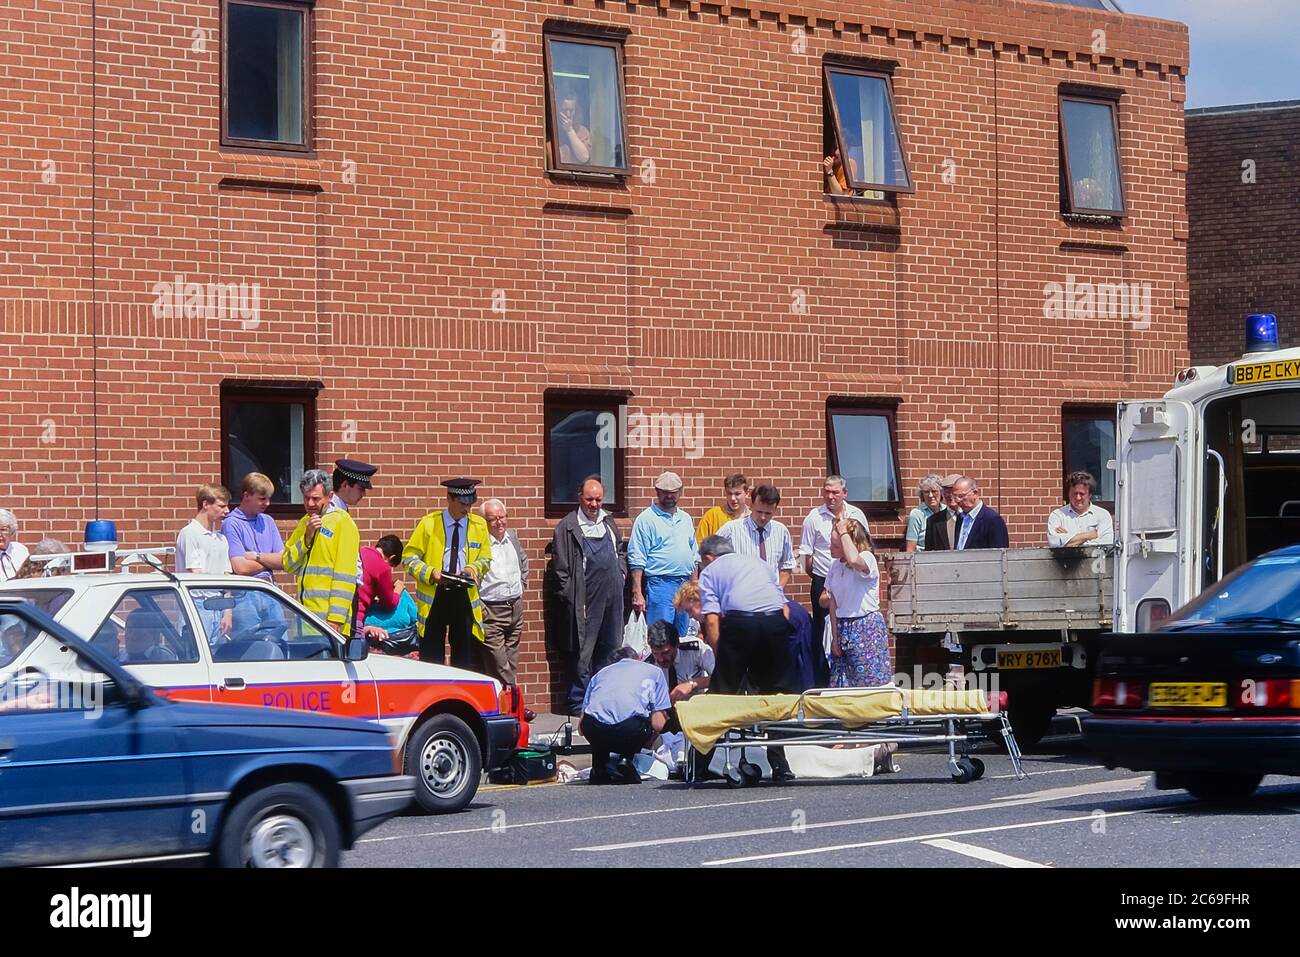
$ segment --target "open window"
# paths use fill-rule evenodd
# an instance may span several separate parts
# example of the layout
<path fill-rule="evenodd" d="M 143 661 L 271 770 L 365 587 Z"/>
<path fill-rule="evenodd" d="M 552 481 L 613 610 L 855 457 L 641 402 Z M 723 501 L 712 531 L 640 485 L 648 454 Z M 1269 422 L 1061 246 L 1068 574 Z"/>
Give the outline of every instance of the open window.
<path fill-rule="evenodd" d="M 894 513 L 903 505 L 898 476 L 895 404 L 847 400 L 832 400 L 827 403 L 828 472 L 842 476 L 847 482 L 848 500 L 868 514 Z"/>
<path fill-rule="evenodd" d="M 223 382 L 221 388 L 222 482 L 237 495 L 244 475 L 258 471 L 269 477 L 274 486 L 268 513 L 275 518 L 296 518 L 301 516 L 302 495 L 298 482 L 305 468 L 315 463 L 316 435 L 316 400 L 321 384 L 314 382 L 268 382 L 239 380 Z"/>
<path fill-rule="evenodd" d="M 611 175 L 624 175 L 630 172 L 624 111 L 623 46 L 620 38 L 607 35 L 549 30 L 544 35 L 544 49 L 547 104 L 547 141 L 548 169 Z"/>
<path fill-rule="evenodd" d="M 1061 194 L 1063 212 L 1085 216 L 1123 217 L 1126 211 L 1120 168 L 1117 105 L 1113 99 L 1101 96 L 1091 97 L 1062 93 L 1059 104 L 1060 150 L 1062 179 Z"/>
<path fill-rule="evenodd" d="M 888 73 L 836 63 L 825 63 L 824 68 L 824 146 L 829 163 L 825 171 L 827 192 L 840 195 L 855 195 L 884 200 L 886 193 L 913 192 L 913 187 L 896 121 L 891 78 Z"/>
<path fill-rule="evenodd" d="M 1086 471 L 1094 477 L 1098 487 L 1093 503 L 1115 514 L 1116 473 L 1107 466 L 1116 456 L 1116 411 L 1114 406 L 1081 407 L 1066 407 L 1062 412 L 1062 478 L 1061 499 L 1064 500 L 1064 483 L 1066 476 L 1076 471 Z"/>

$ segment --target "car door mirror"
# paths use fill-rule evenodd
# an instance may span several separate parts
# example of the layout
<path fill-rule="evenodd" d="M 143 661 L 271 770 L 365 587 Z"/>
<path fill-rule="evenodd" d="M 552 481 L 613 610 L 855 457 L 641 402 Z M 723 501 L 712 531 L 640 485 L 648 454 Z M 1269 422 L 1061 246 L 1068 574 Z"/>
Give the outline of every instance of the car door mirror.
<path fill-rule="evenodd" d="M 355 636 L 348 640 L 345 658 L 348 661 L 360 661 L 365 660 L 368 656 L 368 644 L 365 636 Z"/>

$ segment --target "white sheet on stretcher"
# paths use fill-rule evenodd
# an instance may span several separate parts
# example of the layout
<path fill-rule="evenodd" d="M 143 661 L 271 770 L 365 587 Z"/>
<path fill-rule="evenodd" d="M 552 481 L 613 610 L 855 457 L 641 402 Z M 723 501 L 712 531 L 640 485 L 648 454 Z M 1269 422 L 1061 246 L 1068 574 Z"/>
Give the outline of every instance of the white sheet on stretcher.
<path fill-rule="evenodd" d="M 851 689 L 802 697 L 803 718 L 833 718 L 849 728 L 860 728 L 872 723 L 906 715 L 919 718 L 941 715 L 977 716 L 990 713 L 986 693 L 976 690 L 875 688 L 871 689 Z M 677 713 L 686 737 L 695 748 L 706 752 L 730 729 L 760 722 L 792 721 L 799 717 L 800 695 L 753 695 L 745 696 L 706 694 L 678 703 Z"/>

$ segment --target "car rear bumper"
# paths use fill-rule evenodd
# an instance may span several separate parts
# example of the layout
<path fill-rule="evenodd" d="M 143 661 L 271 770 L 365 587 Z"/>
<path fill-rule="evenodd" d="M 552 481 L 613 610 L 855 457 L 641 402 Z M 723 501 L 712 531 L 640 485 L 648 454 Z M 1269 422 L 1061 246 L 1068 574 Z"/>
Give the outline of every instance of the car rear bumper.
<path fill-rule="evenodd" d="M 383 777 L 346 780 L 340 782 L 348 797 L 352 815 L 352 836 L 353 840 L 409 807 L 414 800 L 416 787 L 416 778 L 409 776 L 388 775 Z"/>
<path fill-rule="evenodd" d="M 1108 765 L 1142 771 L 1186 771 L 1300 774 L 1300 719 L 1195 719 L 1092 717 L 1083 722 L 1084 743 Z"/>
<path fill-rule="evenodd" d="M 489 771 L 505 766 L 513 756 L 519 737 L 519 721 L 512 714 L 484 716 L 486 732 L 484 768 Z"/>

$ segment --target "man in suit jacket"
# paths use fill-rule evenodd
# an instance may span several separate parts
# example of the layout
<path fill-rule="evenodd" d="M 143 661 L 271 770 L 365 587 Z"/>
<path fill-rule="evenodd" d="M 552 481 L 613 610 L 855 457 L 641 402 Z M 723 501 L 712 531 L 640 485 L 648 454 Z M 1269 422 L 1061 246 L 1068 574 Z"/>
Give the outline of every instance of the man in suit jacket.
<path fill-rule="evenodd" d="M 941 482 L 944 508 L 927 519 L 923 548 L 927 551 L 952 550 L 957 536 L 956 524 L 959 517 L 959 510 L 954 500 L 953 486 L 964 476 L 957 472 L 944 477 Z"/>
<path fill-rule="evenodd" d="M 1004 519 L 992 508 L 983 504 L 978 482 L 964 475 L 954 486 L 954 496 L 963 513 L 958 524 L 955 547 L 960 550 L 1009 547 L 1008 531 Z"/>

